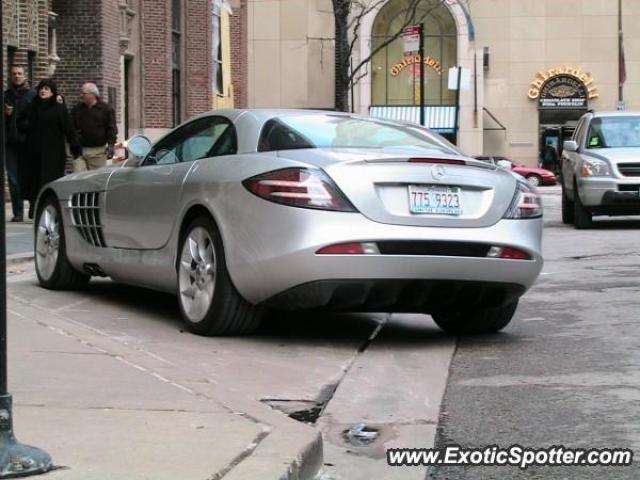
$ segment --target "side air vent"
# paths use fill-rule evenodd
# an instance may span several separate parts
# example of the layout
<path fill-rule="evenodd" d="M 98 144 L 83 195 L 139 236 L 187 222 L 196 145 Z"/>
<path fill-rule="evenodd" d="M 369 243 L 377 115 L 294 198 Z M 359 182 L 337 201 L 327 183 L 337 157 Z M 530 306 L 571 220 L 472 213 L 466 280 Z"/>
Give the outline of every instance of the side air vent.
<path fill-rule="evenodd" d="M 69 207 L 71 210 L 71 214 L 73 225 L 84 239 L 90 244 L 96 247 L 107 247 L 104 240 L 100 218 L 100 192 L 88 192 L 86 193 L 79 193 L 73 194 L 69 202 Z"/>

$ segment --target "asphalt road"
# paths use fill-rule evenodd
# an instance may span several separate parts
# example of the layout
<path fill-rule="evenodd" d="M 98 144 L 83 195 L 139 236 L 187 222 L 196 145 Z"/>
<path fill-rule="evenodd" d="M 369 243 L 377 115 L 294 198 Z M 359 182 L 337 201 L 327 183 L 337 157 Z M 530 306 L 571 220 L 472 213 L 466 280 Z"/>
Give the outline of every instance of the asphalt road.
<path fill-rule="evenodd" d="M 481 338 L 460 339 L 452 363 L 448 385 L 442 407 L 436 444 L 440 447 L 450 444 L 472 447 L 523 445 L 539 448 L 561 445 L 571 448 L 630 448 L 638 452 L 640 448 L 640 278 L 640 220 L 601 220 L 593 230 L 577 231 L 560 223 L 560 197 L 557 189 L 543 189 L 545 202 L 545 268 L 536 285 L 522 300 L 515 319 L 503 334 Z M 523 471 L 516 467 L 439 467 L 430 469 L 427 479 L 485 480 L 498 479 L 640 479 L 640 467 L 636 464 L 630 467 L 530 467 Z"/>

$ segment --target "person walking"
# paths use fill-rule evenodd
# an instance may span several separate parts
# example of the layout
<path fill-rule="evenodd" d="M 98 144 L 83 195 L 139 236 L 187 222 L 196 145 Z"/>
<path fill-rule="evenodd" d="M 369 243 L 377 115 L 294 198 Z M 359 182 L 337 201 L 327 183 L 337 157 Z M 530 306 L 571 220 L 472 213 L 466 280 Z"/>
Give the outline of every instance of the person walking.
<path fill-rule="evenodd" d="M 117 134 L 117 129 L 114 110 L 111 106 L 101 100 L 97 86 L 91 82 L 87 82 L 82 85 L 81 90 L 82 101 L 73 107 L 71 114 L 74 127 L 78 133 L 83 152 L 81 157 L 74 161 L 74 172 L 97 169 L 105 166 L 108 159 L 113 158 Z"/>
<path fill-rule="evenodd" d="M 23 186 L 25 178 L 30 173 L 25 170 L 25 135 L 17 126 L 25 124 L 25 116 L 29 105 L 36 96 L 36 91 L 30 87 L 28 80 L 25 75 L 24 66 L 13 65 L 10 69 L 11 85 L 9 89 L 5 91 L 4 98 L 6 161 L 6 167 L 13 213 L 12 222 L 22 222 L 24 214 L 23 207 Z"/>
<path fill-rule="evenodd" d="M 82 151 L 75 131 L 72 125 L 68 111 L 65 105 L 57 100 L 58 92 L 55 82 L 49 79 L 44 79 L 37 86 L 37 97 L 29 108 L 28 121 L 26 128 L 26 150 L 27 168 L 30 173 L 25 184 L 25 197 L 30 201 L 29 218 L 33 218 L 34 213 L 33 207 L 38 194 L 44 185 L 58 178 L 64 176 L 66 155 L 65 146 L 65 139 L 69 144 L 74 159 L 81 155 Z"/>

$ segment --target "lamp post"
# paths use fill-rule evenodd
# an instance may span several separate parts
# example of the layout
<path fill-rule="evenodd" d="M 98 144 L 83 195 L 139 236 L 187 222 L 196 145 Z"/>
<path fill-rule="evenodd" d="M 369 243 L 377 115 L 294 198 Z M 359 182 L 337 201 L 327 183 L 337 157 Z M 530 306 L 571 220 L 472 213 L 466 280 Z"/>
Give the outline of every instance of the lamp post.
<path fill-rule="evenodd" d="M 47 472 L 52 467 L 52 460 L 49 454 L 40 449 L 22 444 L 16 440 L 13 430 L 12 398 L 7 389 L 7 315 L 6 292 L 6 248 L 5 203 L 4 191 L 5 181 L 5 126 L 4 103 L 4 90 L 3 85 L 0 89 L 0 104 L 3 110 L 0 115 L 0 185 L 2 189 L 0 196 L 0 226 L 2 230 L 0 236 L 0 479 L 20 477 Z M 4 39 L 0 29 L 0 79 L 4 79 Z M 0 1 L 0 27 L 3 25 L 2 1 Z"/>

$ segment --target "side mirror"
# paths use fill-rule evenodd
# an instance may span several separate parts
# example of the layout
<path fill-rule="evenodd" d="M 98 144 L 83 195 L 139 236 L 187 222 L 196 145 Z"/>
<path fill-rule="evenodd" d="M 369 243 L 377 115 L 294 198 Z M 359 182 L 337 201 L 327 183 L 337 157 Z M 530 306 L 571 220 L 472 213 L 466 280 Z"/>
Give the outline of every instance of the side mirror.
<path fill-rule="evenodd" d="M 140 165 L 144 159 L 151 150 L 152 145 L 149 139 L 143 135 L 135 135 L 130 138 L 127 144 L 127 149 L 129 154 L 126 166 L 137 167 Z"/>
<path fill-rule="evenodd" d="M 569 141 L 564 141 L 563 146 L 564 150 L 572 152 L 574 152 L 578 151 L 578 147 L 577 142 L 572 140 L 567 140 Z"/>

